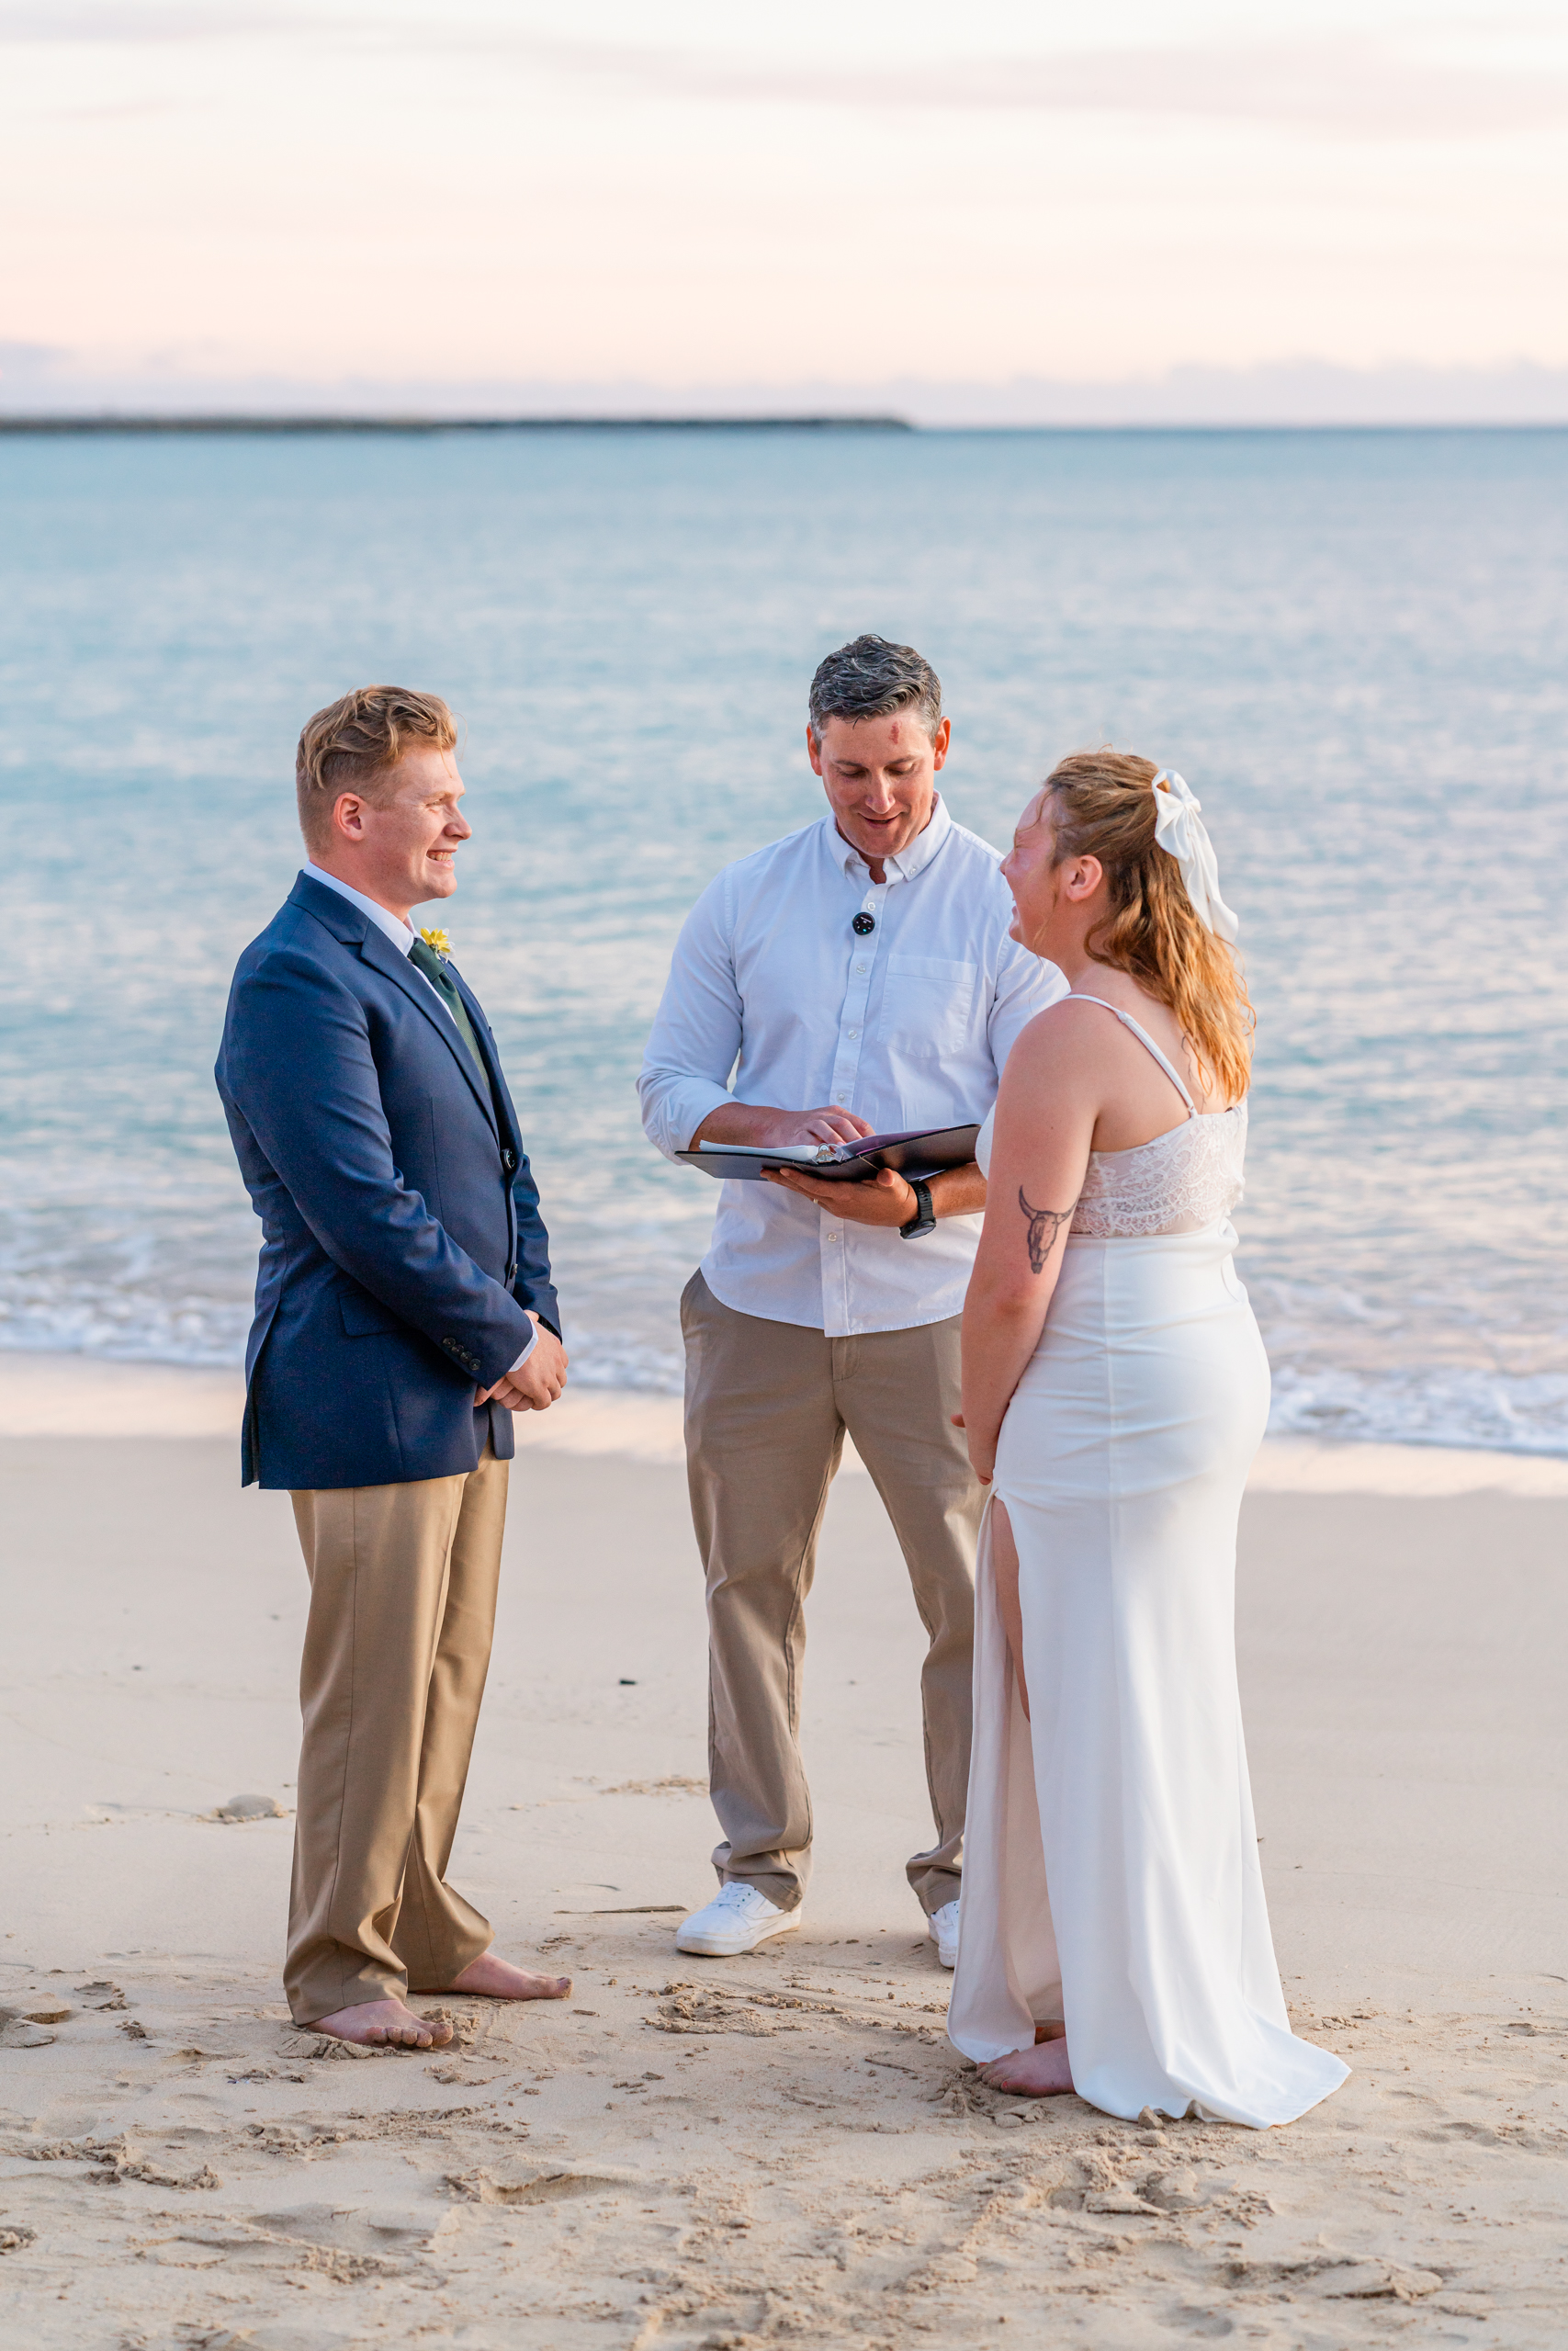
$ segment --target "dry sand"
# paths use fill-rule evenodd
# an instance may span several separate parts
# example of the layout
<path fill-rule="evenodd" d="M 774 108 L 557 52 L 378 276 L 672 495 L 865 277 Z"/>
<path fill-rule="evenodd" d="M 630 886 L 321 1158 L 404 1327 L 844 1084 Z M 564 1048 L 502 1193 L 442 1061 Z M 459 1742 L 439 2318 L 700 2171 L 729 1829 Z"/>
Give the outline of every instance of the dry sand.
<path fill-rule="evenodd" d="M 669 1407 L 657 1399 L 588 1398 L 534 1424 L 515 1473 L 497 1653 L 453 1875 L 495 1919 L 501 1948 L 570 1964 L 577 1988 L 563 2006 L 459 2002 L 457 2050 L 351 2059 L 288 2026 L 276 1977 L 291 1824 L 214 1817 L 239 1792 L 291 1804 L 303 1583 L 286 1497 L 240 1493 L 231 1438 L 152 1432 L 232 1425 L 227 1384 L 9 1358 L 0 1436 L 6 1624 L 0 2073 L 0 2344 L 98 2351 L 454 2344 L 491 2351 L 1080 2344 L 1118 2351 L 1212 2337 L 1323 2351 L 1390 2340 L 1531 2350 L 1568 2344 L 1568 2005 L 1561 1667 L 1568 1506 L 1565 1467 L 1369 1449 L 1268 1448 L 1244 1516 L 1240 1641 L 1264 1857 L 1282 1968 L 1298 2018 L 1356 2068 L 1342 2093 L 1287 2131 L 1114 2123 L 1071 2098 L 1030 2105 L 987 2093 L 942 2035 L 946 1985 L 902 1879 L 902 1858 L 928 1837 L 914 1687 L 920 1636 L 891 1536 L 863 1474 L 837 1486 L 813 1607 L 806 1724 L 818 1808 L 818 1868 L 802 1933 L 735 1962 L 676 1958 L 673 1919 L 707 1893 L 703 1616 Z"/>

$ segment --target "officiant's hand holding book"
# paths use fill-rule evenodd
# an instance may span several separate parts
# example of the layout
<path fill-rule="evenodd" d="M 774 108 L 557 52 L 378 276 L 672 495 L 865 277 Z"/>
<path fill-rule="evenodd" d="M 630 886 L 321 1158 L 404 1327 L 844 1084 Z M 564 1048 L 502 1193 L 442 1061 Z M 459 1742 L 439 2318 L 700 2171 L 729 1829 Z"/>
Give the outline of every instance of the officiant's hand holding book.
<path fill-rule="evenodd" d="M 865 1120 L 838 1104 L 797 1111 L 731 1100 L 716 1106 L 676 1156 L 720 1180 L 763 1181 L 810 1202 L 840 1222 L 895 1228 L 916 1239 L 933 1229 L 933 1219 L 978 1214 L 985 1206 L 985 1181 L 973 1158 L 976 1126 L 874 1134 Z M 717 1152 L 704 1147 L 715 1144 L 731 1147 Z"/>
<path fill-rule="evenodd" d="M 823 1140 L 773 1144 L 705 1140 L 675 1156 L 721 1180 L 755 1181 L 784 1172 L 798 1172 L 817 1182 L 873 1182 L 883 1170 L 891 1170 L 911 1183 L 973 1162 L 979 1123 L 881 1135 L 865 1132 L 850 1140 L 832 1142 Z"/>

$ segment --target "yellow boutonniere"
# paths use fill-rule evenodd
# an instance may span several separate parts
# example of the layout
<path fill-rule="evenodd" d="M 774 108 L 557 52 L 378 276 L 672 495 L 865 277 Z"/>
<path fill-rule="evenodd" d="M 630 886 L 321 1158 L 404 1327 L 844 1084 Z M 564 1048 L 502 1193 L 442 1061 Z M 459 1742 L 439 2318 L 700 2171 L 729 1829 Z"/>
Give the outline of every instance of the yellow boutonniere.
<path fill-rule="evenodd" d="M 444 962 L 451 955 L 451 942 L 446 931 L 438 927 L 421 927 L 420 937 Z"/>

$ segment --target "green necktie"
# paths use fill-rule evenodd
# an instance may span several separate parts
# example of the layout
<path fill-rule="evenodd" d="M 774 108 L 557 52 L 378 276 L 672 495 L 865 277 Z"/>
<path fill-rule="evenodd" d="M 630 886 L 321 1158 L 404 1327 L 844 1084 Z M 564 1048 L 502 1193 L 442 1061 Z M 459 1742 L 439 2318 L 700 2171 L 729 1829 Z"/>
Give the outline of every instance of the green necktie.
<path fill-rule="evenodd" d="M 457 986 L 445 970 L 441 957 L 423 939 L 416 937 L 409 954 L 409 959 L 429 981 L 446 1007 L 458 1033 L 488 1085 L 488 1073 L 470 1022 Z"/>

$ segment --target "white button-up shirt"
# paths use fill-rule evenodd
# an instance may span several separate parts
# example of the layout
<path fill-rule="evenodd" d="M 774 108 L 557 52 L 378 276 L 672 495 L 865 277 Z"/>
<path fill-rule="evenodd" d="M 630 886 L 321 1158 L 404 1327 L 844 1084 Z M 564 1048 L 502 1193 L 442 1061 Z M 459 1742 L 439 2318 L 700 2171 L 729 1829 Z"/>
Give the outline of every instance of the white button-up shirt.
<path fill-rule="evenodd" d="M 996 1099 L 1000 1072 L 1016 1037 L 1033 1015 L 1067 991 L 1062 975 L 1007 937 L 1013 910 L 994 848 L 953 821 L 939 797 L 930 824 L 903 853 L 885 858 L 883 884 L 838 831 L 831 815 L 725 868 L 702 894 L 682 928 L 638 1082 L 646 1134 L 667 1157 L 684 1147 L 714 1108 L 733 1099 L 801 1111 L 837 1102 L 881 1134 L 980 1122 Z M 946 1217 L 919 1238 L 841 1219 L 775 1184 L 731 1180 L 721 1182 L 712 1239 L 701 1269 L 713 1294 L 736 1311 L 843 1336 L 931 1324 L 960 1312 L 983 1220 L 978 1215 Z M 863 910 L 875 926 L 857 936 L 852 921 Z"/>

